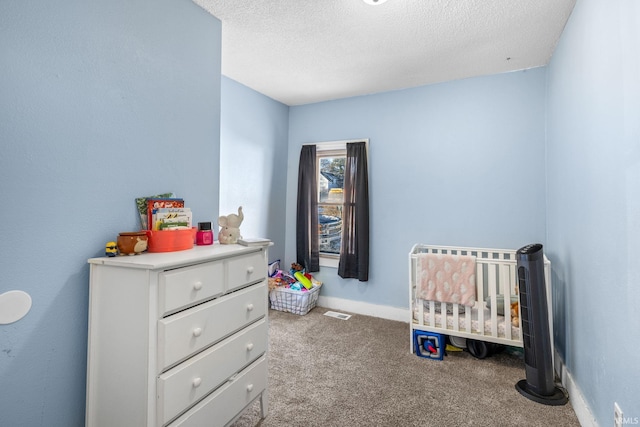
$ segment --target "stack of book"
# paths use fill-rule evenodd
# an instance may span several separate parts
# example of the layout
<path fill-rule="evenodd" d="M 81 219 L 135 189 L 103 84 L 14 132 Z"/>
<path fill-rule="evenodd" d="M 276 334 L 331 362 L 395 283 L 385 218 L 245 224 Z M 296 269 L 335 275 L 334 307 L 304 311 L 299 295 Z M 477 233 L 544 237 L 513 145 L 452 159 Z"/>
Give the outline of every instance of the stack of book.
<path fill-rule="evenodd" d="M 190 208 L 185 207 L 184 199 L 175 197 L 174 198 L 172 192 L 150 197 L 145 197 L 136 199 L 136 204 L 140 215 L 141 229 L 146 230 L 169 230 L 192 229 L 192 214 Z"/>

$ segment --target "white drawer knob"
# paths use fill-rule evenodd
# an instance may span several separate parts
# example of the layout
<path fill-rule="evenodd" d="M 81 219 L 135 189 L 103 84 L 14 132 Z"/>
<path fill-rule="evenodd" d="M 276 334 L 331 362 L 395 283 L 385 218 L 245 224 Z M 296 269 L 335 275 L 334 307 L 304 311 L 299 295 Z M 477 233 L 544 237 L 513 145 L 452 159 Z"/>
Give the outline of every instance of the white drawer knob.
<path fill-rule="evenodd" d="M 194 388 L 195 388 L 199 387 L 202 381 L 200 377 L 196 378 L 195 378 L 192 383 Z"/>
<path fill-rule="evenodd" d="M 254 272 L 254 268 L 253 266 L 249 266 L 247 269 L 247 273 L 250 274 L 252 274 Z"/>
<path fill-rule="evenodd" d="M 252 391 L 254 387 L 253 384 L 249 384 L 247 387 L 247 392 L 251 392 Z"/>
<path fill-rule="evenodd" d="M 195 337 L 199 337 L 201 335 L 202 331 L 202 329 L 200 328 L 195 328 L 193 331 L 193 336 Z"/>
<path fill-rule="evenodd" d="M 197 282 L 193 285 L 193 289 L 197 291 L 201 290 L 203 286 L 202 282 Z"/>
<path fill-rule="evenodd" d="M 247 311 L 252 311 L 254 309 L 254 305 L 251 303 L 247 305 Z"/>
<path fill-rule="evenodd" d="M 252 350 L 254 346 L 253 343 L 249 343 L 247 346 L 247 351 L 251 351 Z"/>

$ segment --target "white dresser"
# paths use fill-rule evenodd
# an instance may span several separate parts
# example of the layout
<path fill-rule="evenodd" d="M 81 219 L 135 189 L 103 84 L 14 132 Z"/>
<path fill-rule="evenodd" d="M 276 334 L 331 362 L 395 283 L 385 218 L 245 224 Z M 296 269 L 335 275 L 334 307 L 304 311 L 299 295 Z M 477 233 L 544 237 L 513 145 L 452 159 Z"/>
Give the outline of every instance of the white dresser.
<path fill-rule="evenodd" d="M 86 426 L 150 427 L 165 426 L 223 426 L 234 420 L 255 399 L 260 398 L 262 417 L 267 415 L 267 352 L 268 348 L 267 289 L 267 248 L 215 244 L 210 246 L 198 246 L 186 251 L 90 259 L 90 291 L 86 411 Z"/>

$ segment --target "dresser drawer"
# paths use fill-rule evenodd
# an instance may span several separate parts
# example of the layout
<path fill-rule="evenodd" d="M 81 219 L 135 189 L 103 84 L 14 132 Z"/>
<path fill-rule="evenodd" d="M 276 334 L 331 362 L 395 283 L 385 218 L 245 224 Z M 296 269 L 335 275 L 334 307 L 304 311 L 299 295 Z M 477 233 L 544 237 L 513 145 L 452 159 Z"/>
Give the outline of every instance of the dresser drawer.
<path fill-rule="evenodd" d="M 231 259 L 228 262 L 228 284 L 227 290 L 231 291 L 246 285 L 263 279 L 266 277 L 267 269 L 264 252 L 260 251 L 255 253 L 242 256 Z"/>
<path fill-rule="evenodd" d="M 267 365 L 266 358 L 262 357 L 227 383 L 200 402 L 189 411 L 168 426 L 171 427 L 198 427 L 207 426 L 216 427 L 225 425 L 264 391 L 267 385 Z"/>
<path fill-rule="evenodd" d="M 224 266 L 222 261 L 217 261 L 195 266 L 182 268 L 170 271 L 164 272 L 159 275 L 159 314 L 163 316 L 170 312 L 174 312 L 198 303 L 198 302 L 213 298 L 224 293 Z"/>
<path fill-rule="evenodd" d="M 234 374 L 266 352 L 268 336 L 267 321 L 264 319 L 251 325 L 247 328 L 189 359 L 161 375 L 157 381 L 158 399 L 157 416 L 163 425 L 191 406 L 227 380 Z"/>
<path fill-rule="evenodd" d="M 159 320 L 158 325 L 158 373 L 194 354 L 247 325 L 265 316 L 267 303 L 267 283 L 263 282 Z"/>

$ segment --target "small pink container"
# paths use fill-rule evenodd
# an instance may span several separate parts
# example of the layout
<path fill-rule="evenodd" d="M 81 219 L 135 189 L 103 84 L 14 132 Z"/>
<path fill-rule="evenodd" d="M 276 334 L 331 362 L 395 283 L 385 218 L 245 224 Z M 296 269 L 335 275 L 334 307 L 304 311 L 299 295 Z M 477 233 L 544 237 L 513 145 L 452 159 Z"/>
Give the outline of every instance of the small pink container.
<path fill-rule="evenodd" d="M 203 245 L 212 245 L 214 241 L 214 235 L 211 229 L 211 222 L 198 222 L 198 230 L 196 234 L 196 244 L 200 246 Z"/>

